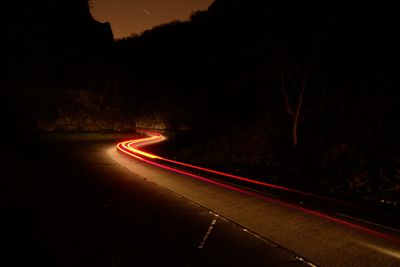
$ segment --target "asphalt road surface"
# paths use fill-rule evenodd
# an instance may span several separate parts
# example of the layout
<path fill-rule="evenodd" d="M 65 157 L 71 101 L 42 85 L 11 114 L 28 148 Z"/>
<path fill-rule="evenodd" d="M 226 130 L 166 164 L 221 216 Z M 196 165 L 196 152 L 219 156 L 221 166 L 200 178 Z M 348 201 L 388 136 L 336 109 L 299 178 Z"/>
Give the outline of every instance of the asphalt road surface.
<path fill-rule="evenodd" d="M 236 223 L 245 231 L 249 231 L 286 249 L 295 253 L 312 264 L 320 266 L 400 266 L 400 249 L 397 229 L 392 227 L 386 228 L 353 218 L 344 214 L 336 213 L 332 215 L 316 211 L 302 206 L 301 202 L 295 205 L 280 197 L 266 194 L 259 194 L 242 187 L 217 183 L 213 180 L 203 179 L 204 175 L 199 176 L 191 172 L 184 176 L 185 170 L 167 167 L 160 163 L 153 164 L 150 160 L 165 160 L 154 155 L 132 150 L 141 160 L 135 159 L 119 152 L 111 146 L 108 150 L 108 155 L 117 162 L 131 171 L 150 182 L 168 189 L 182 197 L 210 210 L 221 217 Z M 124 145 L 128 150 L 136 146 L 127 141 Z M 152 139 L 144 142 L 152 143 Z M 150 159 L 142 161 L 146 157 Z"/>
<path fill-rule="evenodd" d="M 276 226 L 262 223 L 267 214 L 280 225 L 278 214 L 273 205 L 198 181 L 193 181 L 193 186 L 186 187 L 188 179 L 176 176 L 122 156 L 115 151 L 115 140 L 68 139 L 34 142 L 25 140 L 9 146 L 11 152 L 3 153 L 2 162 L 3 171 L 2 218 L 3 241 L 6 247 L 0 260 L 1 266 L 305 266 L 307 260 L 289 248 L 280 246 L 274 236 L 287 235 L 285 222 L 277 231 Z M 129 162 L 130 167 L 126 168 L 115 160 Z M 243 226 L 264 225 L 261 232 L 257 227 L 244 228 Z M 389 262 L 385 257 L 379 255 L 378 259 L 385 264 Z M 230 199 L 237 194 L 237 202 Z M 230 212 L 239 216 L 226 216 Z M 281 216 L 286 216 L 282 209 Z"/>

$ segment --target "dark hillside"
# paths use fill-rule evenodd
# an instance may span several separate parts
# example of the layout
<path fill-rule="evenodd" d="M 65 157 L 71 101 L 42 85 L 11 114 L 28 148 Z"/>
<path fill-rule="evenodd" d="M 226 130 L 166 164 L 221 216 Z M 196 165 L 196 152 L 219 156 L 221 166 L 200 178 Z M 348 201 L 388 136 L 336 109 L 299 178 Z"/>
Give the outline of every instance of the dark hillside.
<path fill-rule="evenodd" d="M 399 200 L 400 187 L 399 120 L 398 104 L 399 92 L 396 71 L 399 67 L 396 30 L 398 24 L 391 7 L 376 1 L 330 1 L 326 2 L 302 1 L 280 1 L 276 3 L 266 1 L 216 0 L 207 11 L 194 13 L 189 22 L 174 22 L 118 42 L 117 49 L 120 63 L 126 74 L 125 79 L 134 84 L 138 111 L 145 115 L 152 114 L 172 129 L 191 129 L 204 133 L 196 148 L 184 150 L 180 156 L 185 159 L 191 155 L 205 162 L 216 161 L 229 165 L 241 164 L 253 170 L 255 166 L 265 170 L 277 169 L 292 181 L 308 178 L 307 183 L 326 190 L 338 190 L 363 195 L 370 195 L 376 200 L 387 197 L 391 203 Z"/>
<path fill-rule="evenodd" d="M 6 3 L 2 11 L 2 32 L 4 39 L 2 53 L 3 62 L 6 72 L 2 81 L 2 99 L 6 99 L 2 114 L 9 114 L 5 117 L 18 128 L 43 131 L 65 130 L 82 131 L 105 130 L 113 129 L 113 120 L 119 121 L 128 119 L 121 117 L 122 112 L 116 103 L 108 103 L 112 71 L 114 42 L 111 29 L 109 23 L 100 23 L 93 19 L 90 13 L 87 0 L 61 1 L 42 1 L 21 1 Z M 123 126 L 124 122 L 115 128 L 123 129 L 125 127 L 132 129 L 132 125 Z"/>

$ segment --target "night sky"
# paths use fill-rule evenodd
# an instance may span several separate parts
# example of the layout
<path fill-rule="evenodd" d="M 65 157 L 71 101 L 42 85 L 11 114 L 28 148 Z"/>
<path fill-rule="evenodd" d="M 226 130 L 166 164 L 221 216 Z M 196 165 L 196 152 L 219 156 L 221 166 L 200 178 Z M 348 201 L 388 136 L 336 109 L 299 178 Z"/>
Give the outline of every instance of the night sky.
<path fill-rule="evenodd" d="M 185 20 L 189 18 L 190 14 L 194 11 L 207 9 L 207 8 L 214 0 L 92 0 L 92 13 L 95 18 L 100 21 L 103 22 L 107 21 L 111 23 L 112 28 L 115 38 L 121 38 L 126 37 L 132 34 L 140 34 L 145 30 L 150 29 L 155 26 L 175 20 Z"/>

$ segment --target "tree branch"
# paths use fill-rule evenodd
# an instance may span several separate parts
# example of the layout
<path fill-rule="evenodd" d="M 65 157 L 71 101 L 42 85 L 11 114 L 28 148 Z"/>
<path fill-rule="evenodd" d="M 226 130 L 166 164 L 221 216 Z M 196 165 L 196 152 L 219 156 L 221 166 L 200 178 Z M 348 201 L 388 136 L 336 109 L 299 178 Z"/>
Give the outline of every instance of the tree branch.
<path fill-rule="evenodd" d="M 298 118 L 300 113 L 303 101 L 303 98 L 306 85 L 310 73 L 311 67 L 311 65 L 309 65 L 306 69 L 306 70 L 303 76 L 300 87 L 301 90 L 300 91 L 296 108 L 296 112 L 295 116 Z"/>
<path fill-rule="evenodd" d="M 285 80 L 284 73 L 282 73 L 281 78 L 281 82 L 282 92 L 284 97 L 285 105 L 286 112 L 291 116 L 294 116 L 294 113 L 290 106 L 288 93 L 287 92 L 285 84 Z"/>

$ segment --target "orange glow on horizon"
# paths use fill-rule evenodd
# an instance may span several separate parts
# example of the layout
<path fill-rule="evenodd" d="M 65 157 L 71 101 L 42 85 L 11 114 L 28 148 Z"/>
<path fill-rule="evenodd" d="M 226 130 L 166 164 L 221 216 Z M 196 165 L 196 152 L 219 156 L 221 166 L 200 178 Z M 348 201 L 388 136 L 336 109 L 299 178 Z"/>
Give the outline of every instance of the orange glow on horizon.
<path fill-rule="evenodd" d="M 109 22 L 111 25 L 115 39 L 119 39 L 130 36 L 133 34 L 139 34 L 156 26 L 177 20 L 184 21 L 188 20 L 192 12 L 199 10 L 206 10 L 214 0 L 148 0 L 144 1 L 130 0 L 92 0 L 91 11 L 94 18 L 101 22 Z"/>

